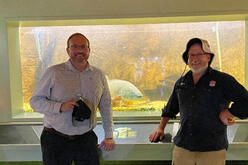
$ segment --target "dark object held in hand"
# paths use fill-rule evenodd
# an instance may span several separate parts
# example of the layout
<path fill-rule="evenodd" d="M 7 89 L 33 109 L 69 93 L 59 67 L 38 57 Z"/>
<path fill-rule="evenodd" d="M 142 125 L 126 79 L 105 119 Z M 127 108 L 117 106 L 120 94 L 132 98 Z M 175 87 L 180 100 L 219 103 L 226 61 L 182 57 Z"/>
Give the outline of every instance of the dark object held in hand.
<path fill-rule="evenodd" d="M 156 143 L 160 142 L 165 143 L 170 143 L 172 139 L 172 135 L 168 133 L 166 133 L 162 138 L 161 140 L 159 137 L 153 142 Z"/>
<path fill-rule="evenodd" d="M 78 100 L 77 103 L 80 106 L 74 106 L 73 110 L 72 117 L 76 119 L 74 120 L 80 121 L 84 121 L 85 119 L 89 119 L 91 114 L 91 110 L 90 109 L 82 100 Z"/>

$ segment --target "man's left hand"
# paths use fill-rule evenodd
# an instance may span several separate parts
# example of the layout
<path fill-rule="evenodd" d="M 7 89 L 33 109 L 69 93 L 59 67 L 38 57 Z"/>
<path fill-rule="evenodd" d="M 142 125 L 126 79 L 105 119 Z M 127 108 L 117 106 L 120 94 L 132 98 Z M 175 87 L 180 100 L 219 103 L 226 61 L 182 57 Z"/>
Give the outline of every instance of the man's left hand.
<path fill-rule="evenodd" d="M 109 151 L 113 150 L 115 145 L 115 143 L 113 139 L 114 138 L 106 138 L 99 144 L 98 148 L 104 147 L 104 150 Z"/>
<path fill-rule="evenodd" d="M 224 111 L 223 109 L 219 115 L 220 120 L 224 123 L 222 124 L 228 125 L 226 126 L 233 125 L 235 123 L 234 116 L 226 109 L 224 109 Z"/>

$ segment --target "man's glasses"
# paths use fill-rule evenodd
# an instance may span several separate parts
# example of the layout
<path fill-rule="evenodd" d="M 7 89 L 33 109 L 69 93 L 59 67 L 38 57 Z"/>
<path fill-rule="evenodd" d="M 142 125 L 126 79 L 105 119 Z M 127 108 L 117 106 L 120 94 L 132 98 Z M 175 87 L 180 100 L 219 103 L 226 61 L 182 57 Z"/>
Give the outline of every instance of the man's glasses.
<path fill-rule="evenodd" d="M 192 54 L 188 54 L 188 58 L 199 57 L 200 57 L 206 54 L 205 51 L 204 53 Z"/>
<path fill-rule="evenodd" d="M 78 48 L 83 49 L 88 49 L 90 47 L 86 45 L 70 45 L 70 48 L 75 49 L 80 49 Z"/>

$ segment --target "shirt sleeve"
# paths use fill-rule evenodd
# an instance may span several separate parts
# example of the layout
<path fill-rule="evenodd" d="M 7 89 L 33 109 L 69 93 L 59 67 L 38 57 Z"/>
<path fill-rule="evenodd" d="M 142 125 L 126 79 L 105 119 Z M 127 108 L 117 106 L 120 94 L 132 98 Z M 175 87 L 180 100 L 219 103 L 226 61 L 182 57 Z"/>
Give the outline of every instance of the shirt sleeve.
<path fill-rule="evenodd" d="M 99 105 L 98 105 L 102 119 L 102 123 L 105 134 L 105 138 L 113 138 L 113 120 L 112 113 L 111 98 L 109 89 L 107 81 L 104 75 L 105 74 L 102 74 L 102 78 L 104 89 L 103 88 L 103 93 L 101 97 Z"/>
<path fill-rule="evenodd" d="M 37 112 L 44 114 L 48 114 L 48 115 L 52 113 L 60 113 L 60 108 L 62 103 L 51 100 L 51 92 L 54 85 L 54 70 L 50 68 L 46 70 L 46 71 L 43 75 L 36 87 L 36 88 L 30 100 L 30 104 L 34 111 Z"/>
<path fill-rule="evenodd" d="M 223 90 L 225 98 L 227 98 L 228 101 L 233 103 L 229 109 L 230 113 L 231 113 L 235 116 L 239 117 L 240 119 L 244 119 L 248 117 L 248 91 L 237 81 L 232 76 L 228 75 L 226 75 L 226 79 L 225 82 L 221 82 L 225 84 L 224 86 L 224 90 Z"/>
<path fill-rule="evenodd" d="M 162 109 L 162 113 L 161 117 L 175 118 L 173 119 L 175 119 L 177 114 L 179 113 L 179 107 L 178 100 L 176 92 L 176 85 L 175 85 L 172 93 L 166 106 Z"/>

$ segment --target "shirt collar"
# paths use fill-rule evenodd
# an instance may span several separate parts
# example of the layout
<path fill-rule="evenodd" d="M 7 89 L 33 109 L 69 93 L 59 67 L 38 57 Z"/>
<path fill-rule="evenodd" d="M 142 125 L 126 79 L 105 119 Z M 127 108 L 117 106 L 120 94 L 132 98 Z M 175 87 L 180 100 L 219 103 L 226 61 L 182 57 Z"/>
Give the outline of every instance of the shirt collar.
<path fill-rule="evenodd" d="M 184 76 L 188 83 L 192 83 L 193 85 L 193 80 L 192 71 L 191 70 L 187 72 L 185 76 Z M 203 76 L 199 79 L 203 79 L 201 78 L 208 76 L 212 73 L 213 69 L 209 66 L 208 66 L 207 70 L 204 75 L 201 75 Z"/>
<path fill-rule="evenodd" d="M 206 75 L 211 74 L 212 70 L 213 70 L 209 65 L 206 72 L 204 75 Z"/>
<path fill-rule="evenodd" d="M 69 59 L 68 61 L 64 63 L 66 64 L 68 70 L 70 70 L 74 72 L 79 72 L 79 71 L 75 69 L 73 65 L 71 63 Z M 88 64 L 85 70 L 86 71 L 93 71 L 93 67 L 89 64 L 89 61 Z"/>

